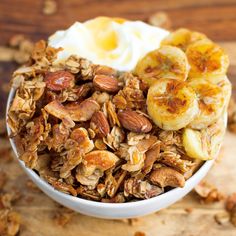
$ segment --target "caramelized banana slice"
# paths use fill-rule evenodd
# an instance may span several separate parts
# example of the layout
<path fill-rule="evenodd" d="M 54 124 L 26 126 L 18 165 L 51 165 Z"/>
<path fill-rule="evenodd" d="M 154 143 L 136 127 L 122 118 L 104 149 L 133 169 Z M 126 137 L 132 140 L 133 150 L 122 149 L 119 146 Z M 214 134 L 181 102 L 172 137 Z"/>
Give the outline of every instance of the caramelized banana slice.
<path fill-rule="evenodd" d="M 160 48 L 149 53 L 140 60 L 137 65 L 133 73 L 137 75 L 149 84 L 149 86 L 154 83 L 157 79 L 164 78 L 174 78 L 182 80 L 186 80 L 189 70 L 189 66 L 186 55 L 183 51 L 176 47 L 168 46 L 164 46 Z"/>
<path fill-rule="evenodd" d="M 223 113 L 219 119 L 213 124 L 205 129 L 199 131 L 188 128 L 185 128 L 183 132 L 182 141 L 183 139 L 183 145 L 186 152 L 189 157 L 202 160 L 207 160 L 215 158 L 219 153 L 220 147 L 222 143 L 225 132 L 226 123 L 225 121 L 227 118 L 227 114 Z"/>
<path fill-rule="evenodd" d="M 188 125 L 192 121 L 199 111 L 198 106 L 196 94 L 192 88 L 188 86 L 186 82 L 181 81 L 173 79 L 160 79 L 152 85 L 149 89 L 147 97 L 147 106 L 148 112 L 154 123 L 161 128 L 165 130 L 178 130 Z"/>
<path fill-rule="evenodd" d="M 212 83 L 207 80 L 203 78 L 194 78 L 196 79 L 191 79 L 188 83 L 194 90 L 197 96 L 198 100 L 199 108 L 199 112 L 192 122 L 188 125 L 192 128 L 197 129 L 203 129 L 208 127 L 209 125 L 214 123 L 219 118 L 223 111 L 224 110 L 225 100 L 223 89 L 217 85 Z"/>
<path fill-rule="evenodd" d="M 219 76 L 215 76 L 207 77 L 206 79 L 210 82 L 220 87 L 221 88 L 224 95 L 224 99 L 225 103 L 224 104 L 224 108 L 227 109 L 232 92 L 232 87 L 231 83 L 226 75 L 221 75 Z"/>
<path fill-rule="evenodd" d="M 197 41 L 207 38 L 206 35 L 203 34 L 198 32 L 192 31 L 189 30 L 184 28 L 181 28 L 171 33 L 162 41 L 161 45 L 169 45 L 177 47 L 183 50 L 184 51 L 186 51 L 187 47 L 191 44 Z"/>
<path fill-rule="evenodd" d="M 196 42 L 188 47 L 186 51 L 186 55 L 191 68 L 190 67 L 189 78 L 207 76 L 221 75 L 225 74 L 229 65 L 229 59 L 227 55 L 221 47 L 215 44 L 209 40 L 208 39 L 204 39 Z"/>
<path fill-rule="evenodd" d="M 203 142 L 200 131 L 194 130 L 189 128 L 185 128 L 183 132 L 183 145 L 188 156 L 195 159 L 206 160 L 212 159 L 211 158 L 209 155 L 208 150 L 206 146 Z"/>

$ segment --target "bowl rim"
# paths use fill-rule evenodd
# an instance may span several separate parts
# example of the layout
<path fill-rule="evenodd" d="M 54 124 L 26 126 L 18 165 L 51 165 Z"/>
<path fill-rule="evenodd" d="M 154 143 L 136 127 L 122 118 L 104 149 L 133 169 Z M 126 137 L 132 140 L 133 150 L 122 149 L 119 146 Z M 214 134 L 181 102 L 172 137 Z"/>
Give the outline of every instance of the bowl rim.
<path fill-rule="evenodd" d="M 78 204 L 82 204 L 87 206 L 91 206 L 105 208 L 132 208 L 138 206 L 154 203 L 158 200 L 160 201 L 164 198 L 172 197 L 176 193 L 182 190 L 188 186 L 190 186 L 199 179 L 204 169 L 210 168 L 213 163 L 215 159 L 210 160 L 206 160 L 199 168 L 190 178 L 186 180 L 184 188 L 176 187 L 171 189 L 161 194 L 151 198 L 147 199 L 141 199 L 133 202 L 115 203 L 109 203 L 99 202 L 78 197 L 67 194 L 60 191 L 56 189 L 45 180 L 41 177 L 32 169 L 26 167 L 24 161 L 20 160 L 14 140 L 10 138 L 11 130 L 9 126 L 7 121 L 8 117 L 8 111 L 14 95 L 16 91 L 16 88 L 11 87 L 10 91 L 8 95 L 6 110 L 6 126 L 7 132 L 11 146 L 15 155 L 15 157 L 18 161 L 20 165 L 28 175 L 32 177 L 35 182 L 39 182 L 40 186 L 41 186 L 48 191 L 56 193 L 60 197 L 74 202 Z"/>

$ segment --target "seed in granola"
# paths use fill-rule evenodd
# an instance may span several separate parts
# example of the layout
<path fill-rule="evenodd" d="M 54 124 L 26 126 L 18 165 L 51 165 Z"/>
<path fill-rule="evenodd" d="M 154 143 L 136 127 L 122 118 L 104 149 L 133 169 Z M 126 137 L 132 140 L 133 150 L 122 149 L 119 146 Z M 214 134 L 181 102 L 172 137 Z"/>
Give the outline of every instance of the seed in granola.
<path fill-rule="evenodd" d="M 60 91 L 63 89 L 71 88 L 74 86 L 75 80 L 74 75 L 67 71 L 58 71 L 54 72 L 50 72 L 46 74 L 45 80 L 47 88 L 48 88 L 54 91 Z"/>
<path fill-rule="evenodd" d="M 98 137 L 102 137 L 100 138 L 107 136 L 108 133 L 110 133 L 110 127 L 106 117 L 103 112 L 99 111 L 98 111 L 96 112 L 95 112 L 91 120 L 90 127 L 97 133 Z"/>
<path fill-rule="evenodd" d="M 117 92 L 119 89 L 118 80 L 112 76 L 104 75 L 95 75 L 94 80 L 93 78 L 93 83 L 95 87 L 96 88 L 101 91 L 113 93 L 113 92 Z"/>
<path fill-rule="evenodd" d="M 138 114 L 137 112 L 129 110 L 125 110 L 118 113 L 118 118 L 121 123 L 123 127 L 131 131 L 138 133 L 146 133 L 150 132 L 152 128 L 152 124 L 150 122 L 147 118 L 143 116 Z"/>

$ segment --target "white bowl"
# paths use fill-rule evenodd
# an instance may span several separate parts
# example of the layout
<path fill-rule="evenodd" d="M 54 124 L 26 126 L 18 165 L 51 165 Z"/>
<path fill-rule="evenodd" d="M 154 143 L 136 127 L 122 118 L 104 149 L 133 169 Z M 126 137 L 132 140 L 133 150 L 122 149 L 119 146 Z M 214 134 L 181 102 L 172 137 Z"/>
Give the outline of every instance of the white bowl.
<path fill-rule="evenodd" d="M 205 176 L 213 164 L 214 160 L 210 160 L 205 162 L 194 175 L 187 180 L 183 188 L 175 188 L 158 196 L 154 197 L 150 199 L 142 200 L 136 202 L 118 203 L 105 203 L 97 202 L 76 197 L 60 192 L 55 189 L 39 176 L 32 170 L 26 167 L 23 161 L 19 160 L 17 150 L 15 145 L 12 139 L 9 139 L 14 152 L 21 166 L 26 173 L 33 182 L 47 195 L 54 200 L 63 205 L 73 210 L 83 214 L 100 218 L 112 219 L 127 218 L 131 218 L 146 215 L 167 207 L 179 200 L 192 190 Z M 7 104 L 7 112 L 11 102 L 15 93 L 15 89 L 11 89 L 8 99 Z M 8 136 L 11 132 L 9 127 L 7 123 L 7 125 Z"/>

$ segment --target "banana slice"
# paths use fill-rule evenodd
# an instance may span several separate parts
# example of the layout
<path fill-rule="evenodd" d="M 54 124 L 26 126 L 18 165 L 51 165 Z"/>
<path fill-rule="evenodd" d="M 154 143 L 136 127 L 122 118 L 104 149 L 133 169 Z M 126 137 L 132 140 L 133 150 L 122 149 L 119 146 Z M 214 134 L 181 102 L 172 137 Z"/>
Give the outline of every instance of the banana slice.
<path fill-rule="evenodd" d="M 208 127 L 209 125 L 214 123 L 219 118 L 222 113 L 224 109 L 225 101 L 223 90 L 219 86 L 212 83 L 203 78 L 194 78 L 196 79 L 191 79 L 188 83 L 189 86 L 192 87 L 196 94 L 198 99 L 199 111 L 199 112 L 192 122 L 188 126 L 194 129 L 203 129 Z"/>
<path fill-rule="evenodd" d="M 197 41 L 207 38 L 206 35 L 203 34 L 198 32 L 192 31 L 189 30 L 184 28 L 181 28 L 169 34 L 161 43 L 161 45 L 169 45 L 177 47 L 185 51 L 189 45 Z"/>
<path fill-rule="evenodd" d="M 207 76 L 221 75 L 225 74 L 229 65 L 229 59 L 227 55 L 220 46 L 217 45 L 207 39 L 203 39 L 192 44 L 187 48 L 186 53 L 187 58 L 191 68 L 190 67 L 189 78 Z"/>
<path fill-rule="evenodd" d="M 227 109 L 230 99 L 232 92 L 232 87 L 231 83 L 226 75 L 222 75 L 218 76 L 214 76 L 208 77 L 205 79 L 216 85 L 220 87 L 221 88 L 224 95 L 224 101 L 225 101 L 224 105 L 225 109 Z"/>
<path fill-rule="evenodd" d="M 208 150 L 206 147 L 206 146 L 202 141 L 202 139 L 200 131 L 197 131 L 189 128 L 185 128 L 183 132 L 183 145 L 188 156 L 192 158 L 204 160 L 207 160 L 212 159 L 209 155 Z"/>
<path fill-rule="evenodd" d="M 157 79 L 162 78 L 174 78 L 182 80 L 186 80 L 189 70 L 189 65 L 185 53 L 180 49 L 176 47 L 170 46 L 164 46 L 160 48 L 149 53 L 140 60 L 137 65 L 133 73 L 137 75 L 142 79 L 150 85 L 154 83 Z"/>
<path fill-rule="evenodd" d="M 147 98 L 147 109 L 150 116 L 155 124 L 161 128 L 165 130 L 178 130 L 188 125 L 192 121 L 199 111 L 198 106 L 196 94 L 192 88 L 188 86 L 186 82 L 181 81 L 173 79 L 159 79 L 149 88 Z"/>

